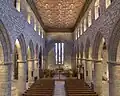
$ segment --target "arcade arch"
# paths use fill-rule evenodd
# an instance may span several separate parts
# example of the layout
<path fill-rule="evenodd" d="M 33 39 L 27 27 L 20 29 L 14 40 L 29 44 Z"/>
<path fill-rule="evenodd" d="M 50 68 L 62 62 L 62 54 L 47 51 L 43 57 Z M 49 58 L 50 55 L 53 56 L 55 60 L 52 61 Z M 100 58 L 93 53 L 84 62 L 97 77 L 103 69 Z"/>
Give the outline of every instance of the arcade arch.
<path fill-rule="evenodd" d="M 22 34 L 20 35 L 19 35 L 17 39 L 15 41 L 14 51 L 13 58 L 13 63 L 12 70 L 13 68 L 12 74 L 12 78 L 11 76 L 12 80 L 12 94 L 11 92 L 12 96 L 21 95 L 26 89 L 26 70 L 25 72 L 26 68 L 26 47 L 25 40 L 23 34 Z M 22 83 L 19 83 L 20 82 Z"/>

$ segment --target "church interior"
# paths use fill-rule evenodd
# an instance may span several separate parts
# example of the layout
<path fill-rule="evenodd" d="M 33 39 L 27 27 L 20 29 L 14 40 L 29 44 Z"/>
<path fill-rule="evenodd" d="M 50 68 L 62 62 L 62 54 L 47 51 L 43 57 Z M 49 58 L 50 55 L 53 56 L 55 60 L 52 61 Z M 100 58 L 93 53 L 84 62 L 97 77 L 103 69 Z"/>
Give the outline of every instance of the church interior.
<path fill-rule="evenodd" d="M 120 96 L 120 45 L 120 0 L 0 0 L 0 96 Z"/>

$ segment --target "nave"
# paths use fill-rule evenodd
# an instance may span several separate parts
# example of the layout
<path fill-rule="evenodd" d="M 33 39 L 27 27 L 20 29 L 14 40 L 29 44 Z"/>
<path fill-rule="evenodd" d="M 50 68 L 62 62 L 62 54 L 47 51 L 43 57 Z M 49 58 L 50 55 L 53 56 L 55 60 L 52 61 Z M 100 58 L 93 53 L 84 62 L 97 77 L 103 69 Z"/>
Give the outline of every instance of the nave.
<path fill-rule="evenodd" d="M 89 94 L 101 96 L 120 96 L 120 0 L 0 0 L 0 96 L 20 96 L 24 94 L 27 95 L 35 94 L 48 95 L 71 95 L 75 96 L 82 94 Z"/>

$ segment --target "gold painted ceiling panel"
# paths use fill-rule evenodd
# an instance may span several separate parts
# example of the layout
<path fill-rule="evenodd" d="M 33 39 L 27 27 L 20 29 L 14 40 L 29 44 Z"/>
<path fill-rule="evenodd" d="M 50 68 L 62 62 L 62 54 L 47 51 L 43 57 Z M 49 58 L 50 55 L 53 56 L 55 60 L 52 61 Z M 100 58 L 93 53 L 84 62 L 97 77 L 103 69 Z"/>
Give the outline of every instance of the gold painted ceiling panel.
<path fill-rule="evenodd" d="M 85 0 L 34 0 L 34 2 L 41 18 L 45 26 L 45 27 L 52 28 L 73 28 L 75 24 L 77 19 L 78 19 L 80 12 L 85 2 Z"/>

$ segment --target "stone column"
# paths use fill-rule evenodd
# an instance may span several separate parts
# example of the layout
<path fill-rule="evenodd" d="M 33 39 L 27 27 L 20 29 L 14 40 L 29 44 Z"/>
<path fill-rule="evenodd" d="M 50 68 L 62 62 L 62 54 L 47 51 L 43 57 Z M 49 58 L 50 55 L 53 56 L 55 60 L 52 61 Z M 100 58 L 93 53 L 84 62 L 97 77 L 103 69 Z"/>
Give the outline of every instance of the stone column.
<path fill-rule="evenodd" d="M 77 76 L 79 80 L 80 78 L 80 73 L 81 75 L 80 70 L 80 64 L 81 66 L 80 62 L 80 58 L 77 58 L 77 69 L 76 69 L 78 73 Z"/>
<path fill-rule="evenodd" d="M 34 59 L 29 59 L 27 60 L 28 64 L 28 87 L 30 87 L 34 82 Z"/>
<path fill-rule="evenodd" d="M 92 78 L 92 66 L 93 60 L 87 59 L 86 60 L 86 69 L 88 73 L 88 75 L 86 77 L 86 81 L 89 86 L 91 86 Z"/>
<path fill-rule="evenodd" d="M 5 62 L 2 64 L 0 64 L 0 96 L 11 96 L 11 67 L 12 63 L 10 62 Z"/>
<path fill-rule="evenodd" d="M 81 59 L 82 65 L 84 68 L 84 79 L 86 82 L 86 59 Z"/>
<path fill-rule="evenodd" d="M 110 61 L 108 62 L 109 66 L 109 96 L 120 96 L 120 62 Z"/>
<path fill-rule="evenodd" d="M 18 65 L 18 75 L 17 86 L 17 90 L 18 96 L 24 93 L 26 89 L 26 70 L 25 72 L 26 67 L 25 69 L 26 65 L 25 66 L 26 62 L 27 61 L 21 61 L 19 60 L 17 61 Z"/>
<path fill-rule="evenodd" d="M 95 71 L 95 76 L 94 87 L 94 91 L 100 96 L 102 96 L 102 80 L 103 68 L 102 69 L 103 65 L 102 67 L 102 61 L 100 60 L 94 60 L 95 66 L 94 65 Z"/>
<path fill-rule="evenodd" d="M 38 62 L 39 64 L 38 59 L 35 59 L 34 62 L 35 66 L 34 73 L 34 77 L 38 77 L 36 78 L 39 79 L 39 66 Z"/>

